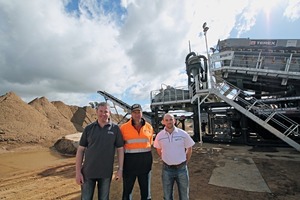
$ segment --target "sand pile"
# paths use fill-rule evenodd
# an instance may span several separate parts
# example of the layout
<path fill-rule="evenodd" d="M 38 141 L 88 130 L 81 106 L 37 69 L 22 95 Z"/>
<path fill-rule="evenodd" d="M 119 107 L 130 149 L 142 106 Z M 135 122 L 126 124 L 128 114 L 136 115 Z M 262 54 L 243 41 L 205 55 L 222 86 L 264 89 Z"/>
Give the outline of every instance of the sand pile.
<path fill-rule="evenodd" d="M 13 92 L 10 92 L 0 97 L 0 146 L 30 144 L 39 144 L 48 146 L 52 146 L 56 140 L 66 135 L 81 132 L 86 125 L 96 120 L 96 115 L 95 110 L 88 106 L 86 107 L 69 106 L 60 101 L 50 102 L 45 97 L 37 98 L 28 103 L 25 102 Z"/>

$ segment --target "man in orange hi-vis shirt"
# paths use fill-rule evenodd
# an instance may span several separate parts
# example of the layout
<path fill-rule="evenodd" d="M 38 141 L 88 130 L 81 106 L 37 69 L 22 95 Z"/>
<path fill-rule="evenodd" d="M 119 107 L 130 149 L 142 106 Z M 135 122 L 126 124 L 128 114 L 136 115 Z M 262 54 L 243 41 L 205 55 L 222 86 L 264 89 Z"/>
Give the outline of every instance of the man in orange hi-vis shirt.
<path fill-rule="evenodd" d="M 137 177 L 140 189 L 141 200 L 147 200 L 151 199 L 151 190 L 150 186 L 151 182 L 151 169 L 153 160 L 151 151 L 151 147 L 153 143 L 153 128 L 142 116 L 142 110 L 141 105 L 137 104 L 133 104 L 131 107 L 131 119 L 126 123 L 121 126 L 121 131 L 125 143 L 124 146 L 124 153 L 123 182 L 123 191 L 122 200 L 132 200 L 132 191 Z"/>

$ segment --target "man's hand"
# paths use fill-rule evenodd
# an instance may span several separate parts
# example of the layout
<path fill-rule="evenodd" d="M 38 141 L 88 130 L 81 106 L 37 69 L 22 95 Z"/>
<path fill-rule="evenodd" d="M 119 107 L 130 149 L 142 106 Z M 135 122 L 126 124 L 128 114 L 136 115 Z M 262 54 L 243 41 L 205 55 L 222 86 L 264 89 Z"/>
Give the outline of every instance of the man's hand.
<path fill-rule="evenodd" d="M 115 180 L 118 181 L 122 179 L 123 170 L 122 169 L 118 169 L 115 175 Z"/>
<path fill-rule="evenodd" d="M 76 173 L 76 182 L 78 185 L 82 185 L 84 183 L 84 179 L 82 173 L 80 172 L 78 173 Z"/>

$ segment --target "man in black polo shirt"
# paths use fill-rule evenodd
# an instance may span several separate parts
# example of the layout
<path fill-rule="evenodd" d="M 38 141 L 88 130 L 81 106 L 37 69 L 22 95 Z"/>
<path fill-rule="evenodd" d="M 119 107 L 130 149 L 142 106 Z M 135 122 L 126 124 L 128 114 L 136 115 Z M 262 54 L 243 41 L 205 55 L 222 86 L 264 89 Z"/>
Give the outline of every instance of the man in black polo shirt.
<path fill-rule="evenodd" d="M 119 180 L 122 176 L 124 153 L 123 147 L 124 143 L 119 126 L 109 121 L 110 113 L 110 107 L 106 102 L 98 103 L 97 110 L 97 121 L 90 124 L 85 128 L 82 134 L 76 156 L 76 180 L 77 184 L 81 185 L 81 195 L 83 200 L 92 200 L 96 183 L 98 187 L 98 200 L 108 200 L 111 180 L 112 178 L 115 149 L 117 149 L 118 160 L 119 168 L 116 174 L 116 179 Z"/>

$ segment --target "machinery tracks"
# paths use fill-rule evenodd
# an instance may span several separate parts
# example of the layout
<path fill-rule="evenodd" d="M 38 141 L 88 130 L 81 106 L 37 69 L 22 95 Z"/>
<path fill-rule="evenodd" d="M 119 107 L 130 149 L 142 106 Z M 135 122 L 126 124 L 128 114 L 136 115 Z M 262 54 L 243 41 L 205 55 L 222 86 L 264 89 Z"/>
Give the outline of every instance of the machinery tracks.
<path fill-rule="evenodd" d="M 13 172 L 11 175 L 0 179 L 0 199 L 21 199 L 25 200 L 42 199 L 46 200 L 55 199 L 79 199 L 80 195 L 80 188 L 75 182 L 75 168 L 74 161 L 70 159 L 70 161 L 59 164 L 58 165 L 32 171 L 21 171 L 21 170 Z"/>

